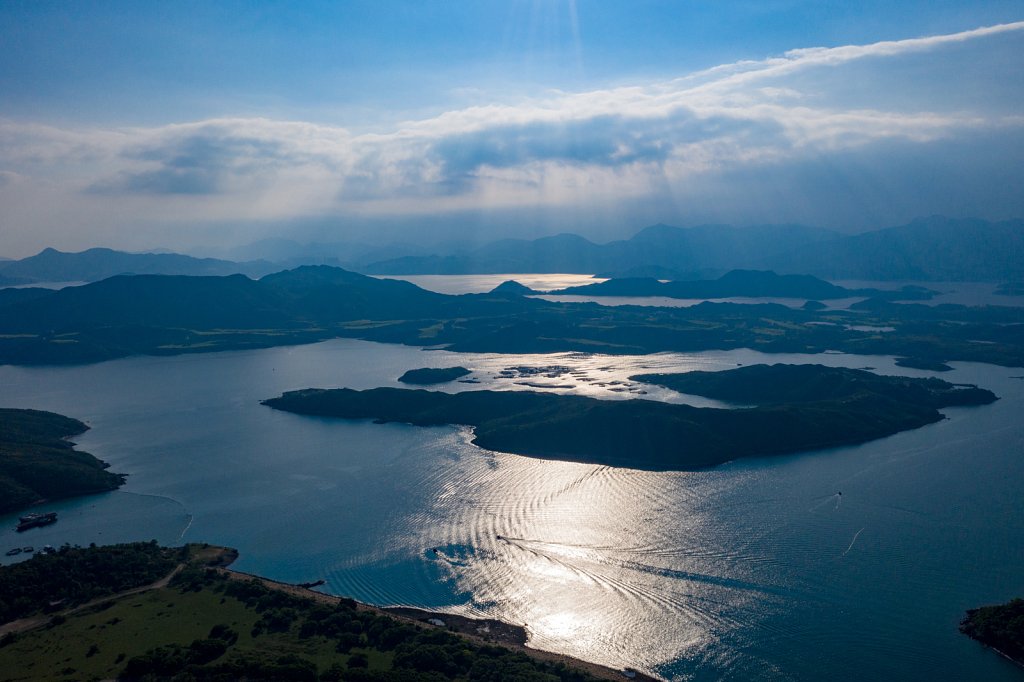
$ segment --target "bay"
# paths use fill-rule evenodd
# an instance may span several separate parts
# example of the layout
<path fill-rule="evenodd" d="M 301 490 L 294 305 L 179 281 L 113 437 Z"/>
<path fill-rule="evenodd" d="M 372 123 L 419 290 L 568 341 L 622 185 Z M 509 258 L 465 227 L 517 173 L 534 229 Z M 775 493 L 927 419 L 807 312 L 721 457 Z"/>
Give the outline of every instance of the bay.
<path fill-rule="evenodd" d="M 650 472 L 533 459 L 476 449 L 467 430 L 310 418 L 269 410 L 258 400 L 308 386 L 365 388 L 393 384 L 407 368 L 464 365 L 478 384 L 451 383 L 443 390 L 536 389 L 622 399 L 636 396 L 705 405 L 717 403 L 628 382 L 629 374 L 723 368 L 760 362 L 817 362 L 915 376 L 932 374 L 894 366 L 892 358 L 843 355 L 763 355 L 749 350 L 617 357 L 573 353 L 511 356 L 462 354 L 339 339 L 314 345 L 217 354 L 129 358 L 82 367 L 0 367 L 0 405 L 51 410 L 86 420 L 92 428 L 77 443 L 130 477 L 120 491 L 47 505 L 61 514 L 58 524 L 16 535 L 14 514 L 0 518 L 0 547 L 155 539 L 167 543 L 207 541 L 239 548 L 236 568 L 291 582 L 325 579 L 327 591 L 382 605 L 398 604 L 498 618 L 528 626 L 532 645 L 618 667 L 631 665 L 671 679 L 1020 679 L 1019 669 L 956 632 L 964 609 L 1024 595 L 1019 481 L 1024 473 L 1024 383 L 1021 370 L 958 362 L 944 380 L 981 384 L 1002 398 L 990 407 L 948 409 L 943 422 L 860 446 L 783 457 L 743 460 L 703 472 Z"/>

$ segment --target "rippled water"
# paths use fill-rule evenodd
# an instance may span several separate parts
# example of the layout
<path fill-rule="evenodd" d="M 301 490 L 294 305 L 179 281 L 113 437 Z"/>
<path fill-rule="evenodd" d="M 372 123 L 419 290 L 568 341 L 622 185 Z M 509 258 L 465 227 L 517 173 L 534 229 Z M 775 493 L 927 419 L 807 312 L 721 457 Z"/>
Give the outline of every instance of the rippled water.
<path fill-rule="evenodd" d="M 552 390 L 611 398 L 644 397 L 707 404 L 711 402 L 629 382 L 630 373 L 726 367 L 759 362 L 816 362 L 924 377 L 930 373 L 894 367 L 890 357 L 763 355 L 748 351 L 620 357 L 573 354 L 507 356 L 458 354 L 340 339 L 310 346 L 166 358 L 131 358 L 78 368 L 0 368 L 0 404 L 55 410 L 88 421 L 93 428 L 77 441 L 131 477 L 119 492 L 48 505 L 62 514 L 58 524 L 16 535 L 12 516 L 0 518 L 0 547 L 145 539 L 222 542 L 242 550 L 236 567 L 286 581 L 327 580 L 325 590 L 380 604 L 405 604 L 495 617 L 528 625 L 532 645 L 616 666 L 629 665 L 677 679 L 1019 679 L 1019 670 L 955 632 L 964 608 L 1024 594 L 1024 523 L 1020 511 L 1024 440 L 1024 370 L 960 364 L 943 378 L 989 387 L 1003 398 L 989 407 L 949 409 L 943 422 L 865 445 L 786 457 L 746 460 L 696 474 L 649 472 L 533 459 L 479 450 L 465 429 L 416 427 L 302 417 L 264 408 L 257 401 L 298 387 L 398 385 L 394 378 L 412 367 L 465 365 L 479 384 L 451 383 L 447 390 L 548 384 Z M 501 372 L 514 366 L 546 367 L 542 372 Z"/>

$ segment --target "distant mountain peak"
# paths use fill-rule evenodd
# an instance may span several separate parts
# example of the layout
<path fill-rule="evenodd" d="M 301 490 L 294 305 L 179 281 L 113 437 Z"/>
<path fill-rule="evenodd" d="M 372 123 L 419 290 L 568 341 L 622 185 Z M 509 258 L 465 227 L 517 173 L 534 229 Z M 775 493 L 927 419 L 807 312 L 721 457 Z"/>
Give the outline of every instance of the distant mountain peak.
<path fill-rule="evenodd" d="M 492 294 L 530 295 L 538 293 L 538 292 L 514 280 L 506 280 L 491 290 Z"/>

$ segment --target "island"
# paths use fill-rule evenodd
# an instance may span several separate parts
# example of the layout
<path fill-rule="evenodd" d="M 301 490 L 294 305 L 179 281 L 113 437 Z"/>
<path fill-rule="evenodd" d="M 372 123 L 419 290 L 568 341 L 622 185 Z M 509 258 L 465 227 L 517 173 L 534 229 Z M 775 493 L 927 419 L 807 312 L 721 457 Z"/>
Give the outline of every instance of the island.
<path fill-rule="evenodd" d="M 1005 604 L 988 606 L 968 610 L 960 626 L 961 632 L 991 648 L 1024 667 L 1024 599 L 1016 598 Z"/>
<path fill-rule="evenodd" d="M 450 382 L 472 373 L 470 369 L 459 366 L 446 368 L 422 368 L 410 370 L 404 373 L 398 380 L 398 382 L 415 385 L 427 385 Z"/>
<path fill-rule="evenodd" d="M 952 371 L 953 367 L 943 362 L 924 358 L 910 357 L 900 357 L 895 362 L 896 365 L 902 367 L 925 370 L 929 371 L 942 372 Z"/>
<path fill-rule="evenodd" d="M 85 432 L 89 427 L 78 420 L 50 412 L 26 409 L 2 408 L 0 412 L 0 513 L 13 511 L 44 500 L 50 500 L 113 490 L 124 484 L 124 476 L 107 471 L 109 465 L 86 452 L 78 451 L 66 438 Z"/>
<path fill-rule="evenodd" d="M 940 380 L 879 376 L 866 371 L 819 366 L 776 365 L 747 367 L 720 372 L 713 378 L 734 399 L 755 406 L 738 409 L 700 408 L 641 399 L 611 400 L 529 391 L 467 391 L 453 394 L 423 390 L 380 388 L 366 390 L 338 389 L 303 389 L 263 401 L 269 407 L 300 414 L 406 423 L 421 426 L 466 425 L 474 428 L 474 443 L 482 448 L 528 456 L 652 470 L 697 470 L 743 457 L 777 455 L 861 443 L 942 420 L 941 408 L 954 405 L 983 405 L 998 399 L 989 391 L 975 387 L 960 387 Z M 688 392 L 722 396 L 723 389 L 712 386 L 711 378 L 689 383 Z M 672 375 L 658 375 L 650 381 L 672 386 Z M 781 399 L 764 399 L 775 389 L 783 391 Z M 765 377 L 760 384 L 749 379 L 760 372 Z"/>
<path fill-rule="evenodd" d="M 201 543 L 171 549 L 149 542 L 83 548 L 64 546 L 54 553 L 0 568 L 0 594 L 25 596 L 9 601 L 0 614 L 0 669 L 20 680 L 95 679 L 351 681 L 469 679 L 507 679 L 576 682 L 622 679 L 617 671 L 563 656 L 525 648 L 526 630 L 496 621 L 403 609 L 393 613 L 353 601 L 229 569 L 237 551 Z"/>
<path fill-rule="evenodd" d="M 944 407 L 989 404 L 997 398 L 992 392 L 972 386 L 954 384 L 935 378 L 917 378 L 881 375 L 866 370 L 824 366 L 819 364 L 759 364 L 721 371 L 694 371 L 681 373 L 633 375 L 629 380 L 659 385 L 676 391 L 740 404 L 773 405 L 850 401 L 866 395 L 874 395 L 900 403 L 940 409 Z"/>

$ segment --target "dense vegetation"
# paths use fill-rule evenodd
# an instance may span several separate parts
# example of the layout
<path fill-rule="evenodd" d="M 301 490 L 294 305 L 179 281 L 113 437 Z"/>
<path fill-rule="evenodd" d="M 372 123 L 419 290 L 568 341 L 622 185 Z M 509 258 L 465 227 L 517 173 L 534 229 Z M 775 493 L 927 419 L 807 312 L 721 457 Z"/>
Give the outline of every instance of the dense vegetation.
<path fill-rule="evenodd" d="M 1024 666 L 1024 599 L 1016 598 L 1005 604 L 985 607 L 969 610 L 960 625 L 960 631 L 986 645 L 995 648 Z"/>
<path fill-rule="evenodd" d="M 581 682 L 591 677 L 566 665 L 542 662 L 504 647 L 466 639 L 446 630 L 390 617 L 346 599 L 314 599 L 289 593 L 254 579 L 242 579 L 194 562 L 172 579 L 171 586 L 104 602 L 72 614 L 56 616 L 47 627 L 0 640 L 0 668 L 8 679 L 35 679 L 212 680 L 347 680 L 358 681 L 521 680 L 531 682 Z M 68 554 L 63 560 L 71 576 L 81 572 L 75 565 L 84 555 Z M 111 548 L 94 548 L 91 554 L 100 556 Z"/>
<path fill-rule="evenodd" d="M 465 367 L 457 366 L 446 368 L 423 368 L 406 371 L 398 380 L 399 382 L 418 385 L 426 385 L 449 382 L 472 373 Z"/>
<path fill-rule="evenodd" d="M 935 378 L 915 378 L 879 375 L 865 370 L 808 365 L 754 365 L 718 372 L 696 371 L 684 373 L 636 375 L 631 380 L 660 385 L 679 392 L 744 404 L 771 405 L 850 400 L 862 395 L 882 395 L 896 402 L 919 405 L 937 409 L 948 406 L 987 404 L 996 398 L 990 391 L 975 387 L 957 386 Z"/>
<path fill-rule="evenodd" d="M 88 285 L 55 291 L 0 289 L 0 363 L 26 364 L 91 362 L 137 354 L 173 354 L 286 345 L 342 337 L 424 346 L 445 345 L 455 351 L 523 353 L 574 351 L 620 354 L 747 348 L 768 352 L 819 352 L 834 350 L 865 354 L 891 354 L 925 361 L 972 360 L 1012 366 L 1024 365 L 1024 309 L 1004 307 L 929 306 L 893 303 L 883 297 L 870 299 L 847 310 L 795 310 L 781 305 L 709 303 L 683 308 L 608 307 L 591 304 L 563 304 L 528 298 L 514 291 L 454 296 L 431 293 L 404 281 L 375 279 L 327 266 L 308 266 L 252 280 L 240 275 L 223 277 L 119 276 Z"/>
<path fill-rule="evenodd" d="M 470 391 L 452 394 L 419 390 L 382 388 L 360 391 L 346 389 L 293 391 L 263 402 L 274 408 L 309 415 L 375 419 L 422 425 L 462 424 L 475 427 L 474 443 L 488 449 L 534 456 L 651 469 L 688 470 L 713 466 L 740 457 L 780 454 L 863 442 L 941 420 L 938 408 L 950 405 L 989 403 L 997 398 L 991 392 L 976 388 L 960 389 L 940 380 L 916 380 L 814 366 L 777 365 L 766 370 L 751 367 L 723 372 L 713 378 L 703 378 L 706 389 L 693 384 L 690 392 L 715 392 L 714 383 L 732 387 L 737 400 L 751 402 L 773 385 L 792 399 L 770 402 L 755 408 L 730 410 L 701 408 L 638 399 L 619 401 L 524 391 Z M 769 376 L 744 394 L 748 378 L 761 371 Z"/>
<path fill-rule="evenodd" d="M 64 608 L 151 583 L 167 575 L 184 557 L 181 550 L 163 548 L 154 543 L 135 543 L 86 548 L 63 546 L 55 554 L 36 554 L 29 560 L 0 567 L 0 624 L 38 613 L 54 602 Z"/>
<path fill-rule="evenodd" d="M 54 499 L 115 489 L 124 482 L 123 476 L 106 471 L 107 465 L 88 453 L 75 450 L 73 444 L 63 439 L 86 431 L 88 427 L 80 421 L 49 412 L 19 409 L 0 409 L 0 512 L 7 512 L 26 506 L 42 499 Z"/>

